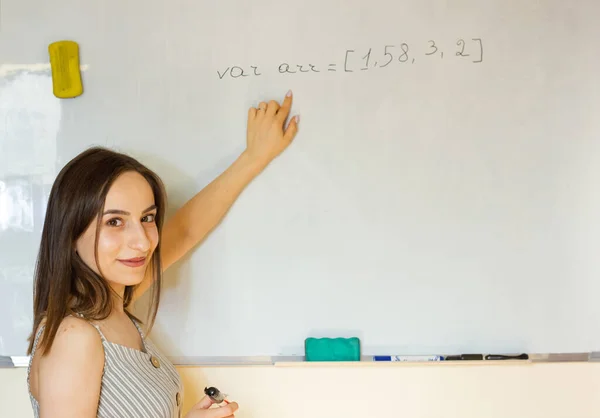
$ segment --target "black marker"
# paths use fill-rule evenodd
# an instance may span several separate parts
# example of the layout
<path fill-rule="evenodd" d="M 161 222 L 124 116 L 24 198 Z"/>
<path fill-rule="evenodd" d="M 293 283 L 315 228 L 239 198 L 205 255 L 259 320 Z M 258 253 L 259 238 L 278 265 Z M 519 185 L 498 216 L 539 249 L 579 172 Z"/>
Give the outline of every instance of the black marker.
<path fill-rule="evenodd" d="M 465 361 L 479 360 L 483 360 L 483 355 L 481 354 L 462 354 L 458 355 L 454 355 L 446 356 L 445 359 L 447 361 L 456 361 L 460 360 Z"/>
<path fill-rule="evenodd" d="M 216 387 L 205 387 L 204 392 L 207 396 L 209 396 L 212 401 L 218 404 L 225 402 L 225 403 L 229 404 L 229 401 L 226 400 L 227 395 L 218 390 Z"/>
<path fill-rule="evenodd" d="M 513 359 L 518 360 L 525 360 L 529 359 L 529 358 L 528 354 L 522 353 L 524 354 L 516 355 L 493 355 L 495 354 L 486 355 L 485 359 L 488 360 L 509 360 Z"/>

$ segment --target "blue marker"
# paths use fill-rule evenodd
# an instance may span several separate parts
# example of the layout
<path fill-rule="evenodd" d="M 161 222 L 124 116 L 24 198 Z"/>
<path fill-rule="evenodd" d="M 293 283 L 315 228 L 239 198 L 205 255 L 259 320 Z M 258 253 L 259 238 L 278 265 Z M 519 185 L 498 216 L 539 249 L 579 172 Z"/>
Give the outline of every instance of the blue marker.
<path fill-rule="evenodd" d="M 423 362 L 440 361 L 444 361 L 444 356 L 437 355 L 427 356 L 393 356 L 387 355 L 379 356 L 375 355 L 377 356 L 373 356 L 373 361 L 380 362 Z"/>

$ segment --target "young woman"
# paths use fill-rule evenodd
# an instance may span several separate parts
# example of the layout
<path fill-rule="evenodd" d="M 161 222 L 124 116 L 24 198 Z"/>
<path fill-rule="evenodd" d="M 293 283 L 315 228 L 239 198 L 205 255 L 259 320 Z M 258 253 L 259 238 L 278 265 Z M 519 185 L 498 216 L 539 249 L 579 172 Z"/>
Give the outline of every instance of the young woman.
<path fill-rule="evenodd" d="M 50 194 L 36 269 L 34 288 L 34 321 L 28 352 L 31 357 L 28 373 L 29 394 L 36 418 L 137 417 L 168 418 L 181 417 L 183 400 L 182 383 L 175 368 L 144 335 L 154 322 L 159 300 L 162 273 L 203 239 L 219 222 L 247 184 L 290 144 L 297 132 L 298 118 L 294 116 L 286 126 L 292 103 L 291 91 L 280 105 L 277 101 L 263 102 L 248 112 L 246 149 L 228 169 L 189 201 L 163 226 L 166 199 L 161 181 L 157 175 L 131 157 L 102 148 L 88 149 L 69 162 L 57 176 Z M 219 408 L 210 408 L 214 402 L 205 396 L 188 412 L 186 418 L 217 418 L 232 417 L 238 406 L 235 402 Z M 152 302 L 146 326 L 128 311 L 133 300 L 152 288 Z"/>

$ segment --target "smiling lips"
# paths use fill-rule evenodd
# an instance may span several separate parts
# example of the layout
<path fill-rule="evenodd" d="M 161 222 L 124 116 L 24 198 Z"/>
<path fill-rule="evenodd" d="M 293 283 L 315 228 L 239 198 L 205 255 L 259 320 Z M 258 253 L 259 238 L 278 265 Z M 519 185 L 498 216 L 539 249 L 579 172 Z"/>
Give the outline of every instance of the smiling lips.
<path fill-rule="evenodd" d="M 143 257 L 135 257 L 137 258 L 133 258 L 124 260 L 119 259 L 120 262 L 129 267 L 139 267 L 144 265 L 147 258 Z"/>

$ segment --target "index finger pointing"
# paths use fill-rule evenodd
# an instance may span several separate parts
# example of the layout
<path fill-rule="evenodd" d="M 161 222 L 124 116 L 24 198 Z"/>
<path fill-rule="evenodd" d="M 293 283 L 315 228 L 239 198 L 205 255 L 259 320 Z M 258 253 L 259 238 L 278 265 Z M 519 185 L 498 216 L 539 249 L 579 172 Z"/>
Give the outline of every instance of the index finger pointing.
<path fill-rule="evenodd" d="M 280 108 L 277 113 L 277 117 L 280 122 L 283 123 L 287 118 L 290 112 L 292 101 L 292 92 L 293 91 L 289 90 Z"/>

